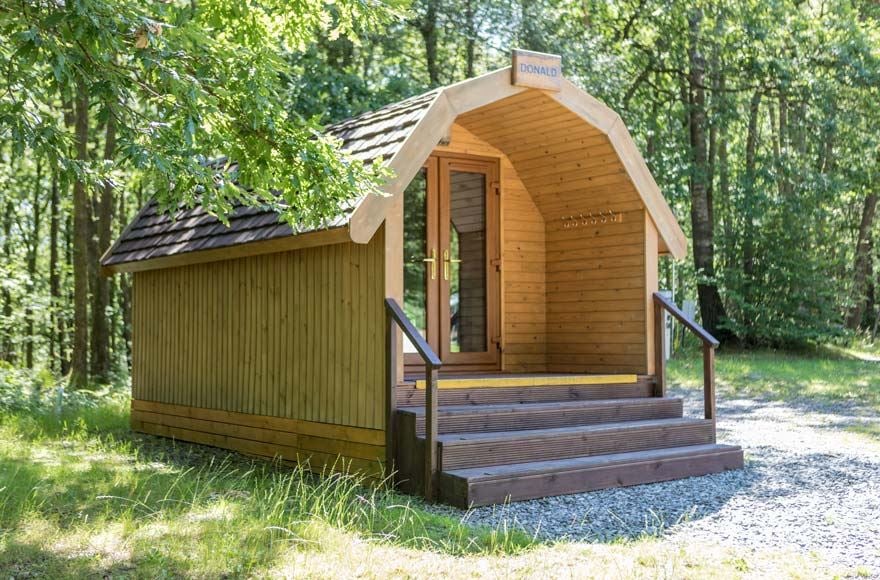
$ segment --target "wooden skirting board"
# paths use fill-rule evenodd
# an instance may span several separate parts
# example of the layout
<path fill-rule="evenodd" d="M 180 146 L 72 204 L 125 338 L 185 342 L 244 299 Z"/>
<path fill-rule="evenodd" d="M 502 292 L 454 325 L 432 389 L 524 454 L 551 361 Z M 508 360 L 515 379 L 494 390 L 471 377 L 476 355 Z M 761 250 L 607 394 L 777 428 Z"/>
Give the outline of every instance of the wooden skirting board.
<path fill-rule="evenodd" d="M 384 431 L 257 415 L 253 415 L 140 400 L 133 400 L 131 414 L 132 430 L 237 451 L 245 454 L 302 463 L 314 471 L 330 470 L 359 472 L 370 477 L 381 476 L 384 454 Z"/>
<path fill-rule="evenodd" d="M 616 374 L 612 375 L 563 375 L 505 376 L 454 378 L 438 380 L 438 388 L 452 389 L 503 387 L 535 387 L 606 384 L 628 384 L 637 383 L 638 377 L 634 374 Z M 419 379 L 414 382 L 417 389 L 425 389 L 425 379 Z"/>

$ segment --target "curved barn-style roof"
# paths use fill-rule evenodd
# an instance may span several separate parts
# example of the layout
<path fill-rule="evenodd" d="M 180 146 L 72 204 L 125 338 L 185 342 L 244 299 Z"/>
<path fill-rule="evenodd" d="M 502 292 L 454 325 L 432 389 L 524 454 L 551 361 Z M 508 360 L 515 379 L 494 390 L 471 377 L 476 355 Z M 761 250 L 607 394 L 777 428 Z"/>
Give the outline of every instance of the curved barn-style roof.
<path fill-rule="evenodd" d="M 209 261 L 348 240 L 366 244 L 373 236 L 400 195 L 438 143 L 448 136 L 454 122 L 506 153 L 545 217 L 575 213 L 595 198 L 635 190 L 659 232 L 660 251 L 681 259 L 686 253 L 686 238 L 620 117 L 614 111 L 564 78 L 559 92 L 550 92 L 511 85 L 510 67 L 436 90 L 327 127 L 328 133 L 342 140 L 343 149 L 361 159 L 387 158 L 395 176 L 385 186 L 388 197 L 370 196 L 357 199 L 323 230 L 296 234 L 268 210 L 240 207 L 231 214 L 229 228 L 201 208 L 183 210 L 173 217 L 159 213 L 152 203 L 143 208 L 102 259 L 102 266 L 111 271 L 132 271 L 172 266 L 186 262 Z"/>

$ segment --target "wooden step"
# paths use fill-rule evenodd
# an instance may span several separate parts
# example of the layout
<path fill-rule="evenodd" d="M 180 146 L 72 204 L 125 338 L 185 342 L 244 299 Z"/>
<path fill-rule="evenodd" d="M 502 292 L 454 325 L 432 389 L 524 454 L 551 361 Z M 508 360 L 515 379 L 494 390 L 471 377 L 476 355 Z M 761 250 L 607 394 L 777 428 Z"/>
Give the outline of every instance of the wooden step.
<path fill-rule="evenodd" d="M 682 417 L 682 399 L 649 397 L 645 398 L 613 399 L 512 404 L 447 406 L 438 408 L 438 433 L 443 434 L 461 432 L 479 433 L 485 432 L 541 429 L 629 421 L 674 418 Z M 415 416 L 416 431 L 417 435 L 424 435 L 425 411 L 423 407 L 398 408 L 398 413 L 407 413 Z"/>
<path fill-rule="evenodd" d="M 714 443 L 714 423 L 708 420 L 679 418 L 639 421 L 632 421 L 583 426 L 482 433 L 464 433 L 442 434 L 437 437 L 439 452 L 439 469 L 443 471 L 473 467 L 500 465 L 587 456 Z"/>
<path fill-rule="evenodd" d="M 441 501 L 464 508 L 513 501 L 591 491 L 607 488 L 642 484 L 710 474 L 743 467 L 743 453 L 740 447 L 726 445 L 704 444 L 698 445 L 555 460 L 476 468 L 448 470 L 441 473 L 439 479 Z"/>
<path fill-rule="evenodd" d="M 475 405 L 567 401 L 651 397 L 654 393 L 654 379 L 650 376 L 639 376 L 635 383 L 613 383 L 603 384 L 494 387 L 438 389 L 438 405 Z M 396 390 L 397 407 L 415 406 L 424 407 L 425 401 L 425 390 L 416 388 L 413 383 L 399 385 Z"/>

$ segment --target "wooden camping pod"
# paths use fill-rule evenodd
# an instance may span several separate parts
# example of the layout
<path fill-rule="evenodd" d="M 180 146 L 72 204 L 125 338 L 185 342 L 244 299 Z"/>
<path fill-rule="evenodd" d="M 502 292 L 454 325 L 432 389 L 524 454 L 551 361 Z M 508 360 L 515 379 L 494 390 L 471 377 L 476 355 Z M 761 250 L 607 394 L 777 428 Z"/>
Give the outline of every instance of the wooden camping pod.
<path fill-rule="evenodd" d="M 693 423 L 681 418 L 679 401 L 641 401 L 663 387 L 658 349 L 662 307 L 678 315 L 673 305 L 657 302 L 659 255 L 683 256 L 685 238 L 618 115 L 564 79 L 552 80 L 549 91 L 513 85 L 509 68 L 409 99 L 328 127 L 351 155 L 365 160 L 385 156 L 396 175 L 384 186 L 388 195 L 356 199 L 324 228 L 296 234 L 266 208 L 235 207 L 227 227 L 199 206 L 164 215 L 153 201 L 145 206 L 101 260 L 105 272 L 134 272 L 132 426 L 136 430 L 283 460 L 307 462 L 312 469 L 354 469 L 379 477 L 393 460 L 401 485 L 453 503 L 494 501 L 508 484 L 522 498 L 535 496 L 535 486 L 516 487 L 506 463 L 532 461 L 545 443 L 568 468 L 595 479 L 581 485 L 567 478 L 559 493 L 604 486 L 615 473 L 619 482 L 638 483 L 651 478 L 644 461 L 657 461 L 665 478 L 736 467 L 742 451 L 714 446 L 714 378 L 706 370 L 707 419 Z M 466 472 L 483 458 L 497 473 L 483 477 Z M 616 450 L 629 453 L 605 463 L 571 454 L 599 455 Z M 404 268 L 415 270 L 420 293 L 409 294 Z M 418 353 L 407 353 L 397 328 L 405 328 Z M 405 374 L 422 372 L 424 361 L 430 361 L 421 388 Z M 653 440 L 681 449 L 654 453 Z M 403 193 L 418 180 L 424 181 L 422 193 Z M 412 239 L 413 222 L 429 224 Z M 617 420 L 651 424 L 592 425 Z M 706 353 L 707 369 L 714 366 L 711 349 Z M 533 438 L 524 429 L 546 429 Z M 534 477 L 554 477 L 553 468 Z M 409 317 L 424 318 L 417 329 Z M 469 428 L 480 434 L 454 435 Z"/>

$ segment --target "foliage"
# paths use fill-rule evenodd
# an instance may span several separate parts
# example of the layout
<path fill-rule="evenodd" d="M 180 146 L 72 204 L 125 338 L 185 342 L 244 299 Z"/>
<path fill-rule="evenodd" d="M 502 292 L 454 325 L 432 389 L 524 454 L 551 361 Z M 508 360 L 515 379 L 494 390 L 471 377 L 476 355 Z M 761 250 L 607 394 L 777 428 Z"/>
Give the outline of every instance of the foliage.
<path fill-rule="evenodd" d="M 850 339 L 855 333 L 844 328 L 847 312 L 864 305 L 860 331 L 876 335 L 879 305 L 875 286 L 880 257 L 869 226 L 867 281 L 859 283 L 855 266 L 860 218 L 869 195 L 876 194 L 880 144 L 880 9 L 876 3 L 852 0 L 825 2 L 710 2 L 523 0 L 414 0 L 409 8 L 360 0 L 241 3 L 228 0 L 197 2 L 83 0 L 66 3 L 11 0 L 0 4 L 0 64 L 5 72 L 0 87 L 0 358 L 21 363 L 30 358 L 62 374 L 69 371 L 74 242 L 83 234 L 73 230 L 70 184 L 76 178 L 88 180 L 91 194 L 112 183 L 114 211 L 99 211 L 98 195 L 90 200 L 91 228 L 110 221 L 114 237 L 149 196 L 156 196 L 167 206 L 201 203 L 223 217 L 235 203 L 272 206 L 297 228 L 319 225 L 346 205 L 352 194 L 374 192 L 385 171 L 343 156 L 318 133 L 321 125 L 509 64 L 508 48 L 514 46 L 562 53 L 566 75 L 621 113 L 685 232 L 692 235 L 691 184 L 703 177 L 709 189 L 714 272 L 698 271 L 693 261 L 661 263 L 661 287 L 675 287 L 677 302 L 696 299 L 698 284 L 717 286 L 727 316 L 723 325 L 742 345 L 784 347 Z M 113 364 L 124 370 L 129 358 L 131 290 L 126 278 L 112 280 L 108 304 L 97 304 L 109 322 Z M 704 67 L 706 163 L 695 163 L 691 135 L 694 88 L 689 69 L 696 51 Z M 89 97 L 88 161 L 76 159 L 73 128 L 75 96 L 81 88 Z M 104 156 L 109 119 L 118 124 L 115 152 Z M 91 235 L 90 264 L 104 251 Z M 51 221 L 53 190 L 59 193 L 56 224 Z M 689 24 L 698 16 L 698 36 L 693 41 Z M 230 186 L 236 178 L 248 189 Z"/>
<path fill-rule="evenodd" d="M 159 201 L 167 208 L 198 203 L 224 218 L 236 203 L 273 206 L 294 228 L 313 227 L 338 214 L 341 205 L 356 193 L 378 192 L 377 183 L 384 174 L 378 164 L 368 168 L 360 161 L 342 155 L 332 141 L 322 135 L 316 123 L 301 116 L 282 99 L 284 62 L 279 53 L 282 46 L 297 50 L 320 33 L 334 38 L 383 23 L 388 15 L 375 4 L 354 0 L 335 3 L 332 11 L 321 1 L 300 2 L 294 8 L 282 1 L 252 3 L 218 0 L 189 4 L 154 2 L 87 0 L 70 3 L 7 1 L 0 24 L 0 64 L 5 72 L 0 103 L 0 126 L 17 154 L 29 149 L 79 178 L 88 178 L 94 183 L 115 179 L 125 166 L 145 172 Z M 111 117 L 117 123 L 117 155 L 113 162 L 84 163 L 71 157 L 70 136 L 57 112 L 59 100 L 70 100 L 81 90 L 99 104 L 98 118 L 104 121 Z M 228 163 L 205 163 L 218 154 L 232 160 Z"/>

